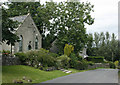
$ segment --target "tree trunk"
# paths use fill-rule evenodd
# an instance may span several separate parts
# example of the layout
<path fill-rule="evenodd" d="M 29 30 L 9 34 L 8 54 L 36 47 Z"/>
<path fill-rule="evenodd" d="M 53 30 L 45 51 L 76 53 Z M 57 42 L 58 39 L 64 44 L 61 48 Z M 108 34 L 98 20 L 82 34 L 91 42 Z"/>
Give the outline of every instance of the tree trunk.
<path fill-rule="evenodd" d="M 114 58 L 113 56 L 114 56 L 112 51 L 112 63 Z"/>
<path fill-rule="evenodd" d="M 11 45 L 11 57 L 12 55 L 12 43 Z"/>

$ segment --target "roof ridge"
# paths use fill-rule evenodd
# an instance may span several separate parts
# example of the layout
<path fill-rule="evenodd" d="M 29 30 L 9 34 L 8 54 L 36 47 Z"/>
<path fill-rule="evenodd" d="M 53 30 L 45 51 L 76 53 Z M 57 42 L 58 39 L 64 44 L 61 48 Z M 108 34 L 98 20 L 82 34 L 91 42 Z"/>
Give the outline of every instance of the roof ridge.
<path fill-rule="evenodd" d="M 9 18 L 10 19 L 14 21 L 22 22 L 31 14 L 29 13 L 26 15 L 17 16 Z"/>
<path fill-rule="evenodd" d="M 27 16 L 28 14 L 24 15 L 18 15 L 13 17 L 9 17 L 11 18 L 23 16 Z"/>

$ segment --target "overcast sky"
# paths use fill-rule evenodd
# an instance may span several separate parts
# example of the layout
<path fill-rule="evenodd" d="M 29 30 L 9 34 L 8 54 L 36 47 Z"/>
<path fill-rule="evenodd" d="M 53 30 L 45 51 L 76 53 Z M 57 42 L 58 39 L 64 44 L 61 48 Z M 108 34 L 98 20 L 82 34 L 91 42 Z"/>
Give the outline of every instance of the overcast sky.
<path fill-rule="evenodd" d="M 114 34 L 118 35 L 118 4 L 119 0 L 84 0 L 85 1 L 87 1 L 92 2 L 90 3 L 94 5 L 94 9 L 95 11 L 96 12 L 92 13 L 92 15 L 95 19 L 95 21 L 93 25 L 89 26 L 87 26 L 87 32 L 91 33 L 96 32 L 105 32 L 107 31 L 111 33 L 116 33 Z M 83 0 L 80 0 L 82 1 L 83 1 Z"/>
<path fill-rule="evenodd" d="M 111 33 L 116 33 L 114 34 L 118 35 L 118 3 L 120 0 L 79 0 L 83 2 L 89 1 L 87 2 L 91 2 L 92 5 L 94 5 L 94 11 L 91 15 L 95 18 L 95 20 L 94 24 L 89 26 L 87 25 L 86 24 L 87 29 L 87 33 L 101 32 L 105 32 L 107 31 Z M 65 1 L 67 0 L 54 0 L 52 1 L 57 2 Z M 43 3 L 46 1 L 50 1 L 48 0 L 39 0 Z M 6 1 L 8 0 L 4 0 Z"/>
<path fill-rule="evenodd" d="M 116 33 L 114 34 L 118 35 L 118 3 L 120 0 L 81 0 L 79 1 L 86 2 L 91 2 L 92 5 L 94 5 L 94 13 L 93 11 L 92 15 L 95 19 L 95 20 L 94 24 L 89 26 L 87 25 L 86 24 L 87 29 L 87 33 L 101 32 L 105 32 L 107 31 L 111 33 Z M 52 1 L 58 2 L 63 1 L 67 1 L 65 0 L 54 0 Z M 44 0 L 42 0 L 40 1 L 44 3 L 46 1 Z M 49 1 L 49 0 L 45 0 L 47 1 Z"/>

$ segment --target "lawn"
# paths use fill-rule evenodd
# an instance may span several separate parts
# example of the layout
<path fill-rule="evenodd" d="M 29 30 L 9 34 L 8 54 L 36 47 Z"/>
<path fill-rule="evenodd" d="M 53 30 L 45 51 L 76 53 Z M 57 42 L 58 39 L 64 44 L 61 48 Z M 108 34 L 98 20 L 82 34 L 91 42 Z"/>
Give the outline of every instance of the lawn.
<path fill-rule="evenodd" d="M 118 81 L 120 84 L 120 70 L 118 73 Z"/>
<path fill-rule="evenodd" d="M 36 69 L 32 67 L 20 65 L 16 65 L 14 66 L 3 66 L 2 69 L 2 83 L 13 83 L 13 80 L 20 79 L 22 79 L 24 75 L 27 79 L 32 79 L 32 83 L 38 83 L 49 80 L 59 77 L 68 75 L 70 75 L 59 70 L 49 71 L 50 72 L 39 70 L 40 69 Z M 70 70 L 74 73 L 78 72 L 82 72 L 80 70 L 70 69 L 68 70 Z M 28 83 L 26 81 L 23 82 Z"/>

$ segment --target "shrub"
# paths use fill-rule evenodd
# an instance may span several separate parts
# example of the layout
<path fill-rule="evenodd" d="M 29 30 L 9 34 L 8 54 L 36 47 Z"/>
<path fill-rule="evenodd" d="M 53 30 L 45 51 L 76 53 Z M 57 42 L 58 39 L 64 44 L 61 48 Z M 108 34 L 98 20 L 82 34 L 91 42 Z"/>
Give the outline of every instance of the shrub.
<path fill-rule="evenodd" d="M 63 55 L 57 58 L 57 64 L 58 68 L 68 68 L 69 67 L 69 63 L 70 59 L 67 55 Z"/>
<path fill-rule="evenodd" d="M 109 62 L 110 68 L 116 69 L 114 68 L 116 68 L 114 63 L 113 62 Z"/>
<path fill-rule="evenodd" d="M 83 61 L 78 61 L 76 66 L 74 67 L 79 70 L 84 70 L 88 68 L 88 62 L 85 60 L 81 60 Z"/>
<path fill-rule="evenodd" d="M 64 51 L 64 55 L 65 55 L 69 56 L 74 49 L 75 48 L 71 45 L 65 44 Z"/>
<path fill-rule="evenodd" d="M 40 48 L 39 52 L 40 50 L 40 52 L 49 53 L 49 50 L 43 49 L 45 48 Z"/>
<path fill-rule="evenodd" d="M 88 61 L 88 65 L 89 65 L 93 66 L 95 63 L 91 61 Z"/>
<path fill-rule="evenodd" d="M 35 64 L 36 66 L 39 62 L 37 60 L 38 55 L 37 51 L 30 51 L 26 53 L 27 59 L 26 60 L 26 64 L 31 66 L 35 67 Z"/>
<path fill-rule="evenodd" d="M 33 51 L 27 52 L 27 60 L 29 64 L 30 65 L 38 68 L 39 67 L 39 63 L 40 64 L 44 67 L 54 66 L 55 64 L 55 59 L 52 55 L 54 54 L 49 53 L 49 50 L 46 50 L 42 48 L 38 51 Z"/>
<path fill-rule="evenodd" d="M 15 56 L 18 57 L 21 62 L 21 64 L 25 64 L 27 57 L 25 53 L 15 53 Z"/>
<path fill-rule="evenodd" d="M 38 55 L 37 60 L 43 64 L 43 66 L 49 66 L 47 67 L 55 66 L 56 62 L 56 58 L 55 57 L 54 59 L 55 55 L 54 53 L 54 56 L 53 58 L 53 56 L 53 54 L 49 53 L 49 51 L 44 49 L 45 50 L 41 49 L 38 51 Z"/>
<path fill-rule="evenodd" d="M 120 61 L 115 61 L 114 63 L 116 67 L 117 68 L 118 68 L 119 62 Z"/>
<path fill-rule="evenodd" d="M 3 57 L 5 55 L 6 56 L 10 55 L 10 51 L 9 50 L 5 51 L 7 50 L 3 50 L 2 53 Z"/>
<path fill-rule="evenodd" d="M 49 50 L 46 50 L 42 48 L 40 50 L 36 51 L 30 51 L 26 53 L 16 53 L 15 55 L 19 58 L 22 63 L 23 64 L 24 64 L 35 67 L 36 68 L 38 68 L 42 70 L 43 69 L 46 67 L 50 67 L 54 66 L 58 67 L 56 65 L 56 58 L 58 55 L 54 53 L 50 53 Z"/>
<path fill-rule="evenodd" d="M 83 57 L 79 55 L 78 54 L 78 59 L 79 61 L 83 60 Z"/>
<path fill-rule="evenodd" d="M 71 53 L 70 58 L 70 67 L 74 68 L 77 64 L 78 59 L 76 55 L 77 54 Z"/>
<path fill-rule="evenodd" d="M 55 58 L 57 58 L 59 55 L 55 53 L 51 53 L 50 51 L 49 55 Z"/>
<path fill-rule="evenodd" d="M 120 66 L 118 66 L 118 69 L 120 69 Z"/>
<path fill-rule="evenodd" d="M 92 56 L 85 58 L 89 61 L 91 61 L 95 63 L 103 63 L 104 61 L 104 57 L 100 56 Z"/>

